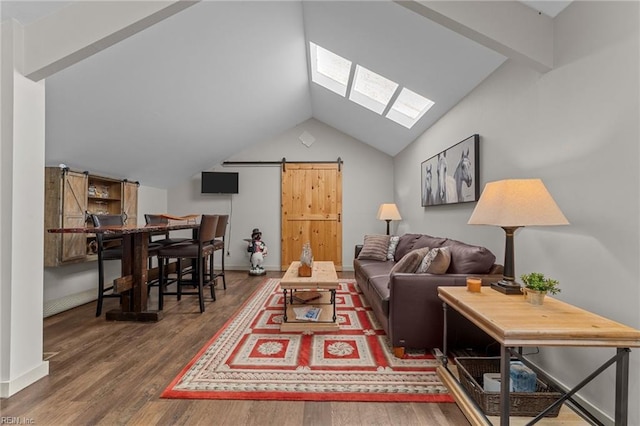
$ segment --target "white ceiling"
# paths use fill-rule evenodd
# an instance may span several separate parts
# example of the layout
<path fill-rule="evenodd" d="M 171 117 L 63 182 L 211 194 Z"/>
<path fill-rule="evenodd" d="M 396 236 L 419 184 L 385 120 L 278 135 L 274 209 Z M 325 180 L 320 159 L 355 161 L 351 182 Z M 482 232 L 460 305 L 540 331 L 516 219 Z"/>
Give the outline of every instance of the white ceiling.
<path fill-rule="evenodd" d="M 504 61 L 505 57 L 392 2 L 263 1 L 251 2 L 206 1 L 197 4 L 48 78 L 46 82 L 46 165 L 66 164 L 71 167 L 140 181 L 145 185 L 168 188 L 220 163 L 235 153 L 273 137 L 312 117 L 324 122 L 390 155 L 396 155 L 451 108 Z M 410 130 L 380 116 L 310 82 L 307 61 L 307 41 L 312 41 L 435 101 L 435 106 Z M 37 10 L 44 14 L 55 12 L 54 2 L 3 2 L 1 14 L 28 22 L 38 18 Z M 57 2 L 57 7 L 65 7 L 70 2 Z"/>
<path fill-rule="evenodd" d="M 48 15 L 54 13 L 62 8 L 71 4 L 71 1 L 29 1 L 25 0 L 17 1 L 10 1 L 0 0 L 0 13 L 3 20 L 10 18 L 12 18 L 24 25 L 34 22 L 39 19 Z"/>
<path fill-rule="evenodd" d="M 544 14 L 553 18 L 555 17 L 570 4 L 572 0 L 520 0 L 521 2 L 534 9 Z"/>

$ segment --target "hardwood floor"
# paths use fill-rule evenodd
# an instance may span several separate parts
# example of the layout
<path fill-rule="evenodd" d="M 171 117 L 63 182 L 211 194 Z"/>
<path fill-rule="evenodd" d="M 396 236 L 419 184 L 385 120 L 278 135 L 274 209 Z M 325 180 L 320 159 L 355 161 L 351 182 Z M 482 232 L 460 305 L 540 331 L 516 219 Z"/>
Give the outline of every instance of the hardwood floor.
<path fill-rule="evenodd" d="M 160 393 L 198 351 L 223 325 L 265 277 L 251 277 L 245 271 L 227 272 L 227 291 L 223 290 L 221 281 L 216 289 L 217 302 L 207 301 L 205 313 L 199 314 L 197 297 L 185 295 L 180 303 L 172 297 L 165 298 L 164 318 L 156 323 L 106 322 L 103 316 L 95 319 L 95 302 L 44 319 L 44 356 L 50 356 L 50 375 L 9 398 L 0 400 L 0 411 L 3 419 L 16 416 L 23 424 L 50 425 L 171 425 L 175 424 L 234 425 L 469 425 L 455 403 L 411 403 L 307 402 L 220 400 L 181 400 L 159 399 Z M 117 299 L 106 299 L 104 312 L 117 306 Z M 157 290 L 153 289 L 151 306 L 157 306 Z M 281 277 L 281 272 L 269 272 L 266 277 Z M 351 278 L 353 273 L 340 273 L 340 277 Z"/>

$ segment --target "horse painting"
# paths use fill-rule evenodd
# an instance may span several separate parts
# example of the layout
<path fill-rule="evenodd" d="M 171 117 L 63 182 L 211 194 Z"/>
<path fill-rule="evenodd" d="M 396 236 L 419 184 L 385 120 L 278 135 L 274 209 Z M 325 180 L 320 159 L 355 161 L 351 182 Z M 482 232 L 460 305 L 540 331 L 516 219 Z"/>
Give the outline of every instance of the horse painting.
<path fill-rule="evenodd" d="M 446 157 L 446 151 L 445 151 L 438 154 L 437 159 L 437 191 L 435 195 L 435 204 L 443 204 L 454 203 L 458 200 L 455 180 L 451 176 L 447 175 L 447 171 L 448 167 Z"/>
<path fill-rule="evenodd" d="M 429 206 L 455 204 L 469 202 L 478 200 L 480 191 L 479 182 L 479 145 L 480 139 L 478 134 L 475 134 L 429 158 L 421 163 L 421 195 L 423 207 Z M 448 168 L 448 162 L 451 162 L 451 169 Z"/>
<path fill-rule="evenodd" d="M 425 173 L 424 178 L 422 196 L 422 206 L 433 205 L 434 203 L 434 194 L 432 188 L 432 182 L 433 178 L 432 169 L 432 165 L 428 164 L 425 169 Z"/>
<path fill-rule="evenodd" d="M 471 187 L 473 182 L 471 166 L 471 162 L 469 158 L 469 147 L 467 150 L 462 152 L 461 158 L 457 166 L 453 176 L 455 181 L 457 197 L 457 202 L 464 202 L 464 196 L 462 192 L 462 186 L 464 182 L 467 187 Z"/>

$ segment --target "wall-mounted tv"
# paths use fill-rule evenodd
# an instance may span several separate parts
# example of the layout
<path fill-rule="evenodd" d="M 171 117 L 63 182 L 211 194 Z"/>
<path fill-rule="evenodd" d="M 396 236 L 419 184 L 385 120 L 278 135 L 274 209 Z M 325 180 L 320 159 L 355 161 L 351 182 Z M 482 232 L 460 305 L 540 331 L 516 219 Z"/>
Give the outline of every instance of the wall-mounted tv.
<path fill-rule="evenodd" d="M 202 171 L 201 188 L 201 193 L 224 194 L 237 194 L 239 185 L 238 184 L 239 181 L 237 172 L 206 172 Z"/>

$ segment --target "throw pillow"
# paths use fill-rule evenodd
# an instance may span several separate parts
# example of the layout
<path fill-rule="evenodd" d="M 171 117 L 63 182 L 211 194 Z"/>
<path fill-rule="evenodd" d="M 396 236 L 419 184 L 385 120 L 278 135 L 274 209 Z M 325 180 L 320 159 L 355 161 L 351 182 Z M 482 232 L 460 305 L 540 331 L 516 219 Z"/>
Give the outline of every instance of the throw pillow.
<path fill-rule="evenodd" d="M 358 256 L 358 259 L 363 260 L 370 260 L 387 261 L 387 253 L 390 237 L 387 235 L 365 235 L 363 247 Z"/>
<path fill-rule="evenodd" d="M 390 272 L 390 273 L 414 273 L 420 265 L 423 259 L 429 251 L 428 247 L 421 248 L 411 251 L 408 253 L 394 265 Z"/>
<path fill-rule="evenodd" d="M 444 274 L 449 267 L 451 260 L 451 254 L 448 247 L 433 248 L 426 254 L 416 272 L 421 273 Z"/>
<path fill-rule="evenodd" d="M 387 252 L 387 260 L 394 260 L 396 248 L 398 244 L 400 236 L 391 236 L 390 238 L 388 247 Z"/>

